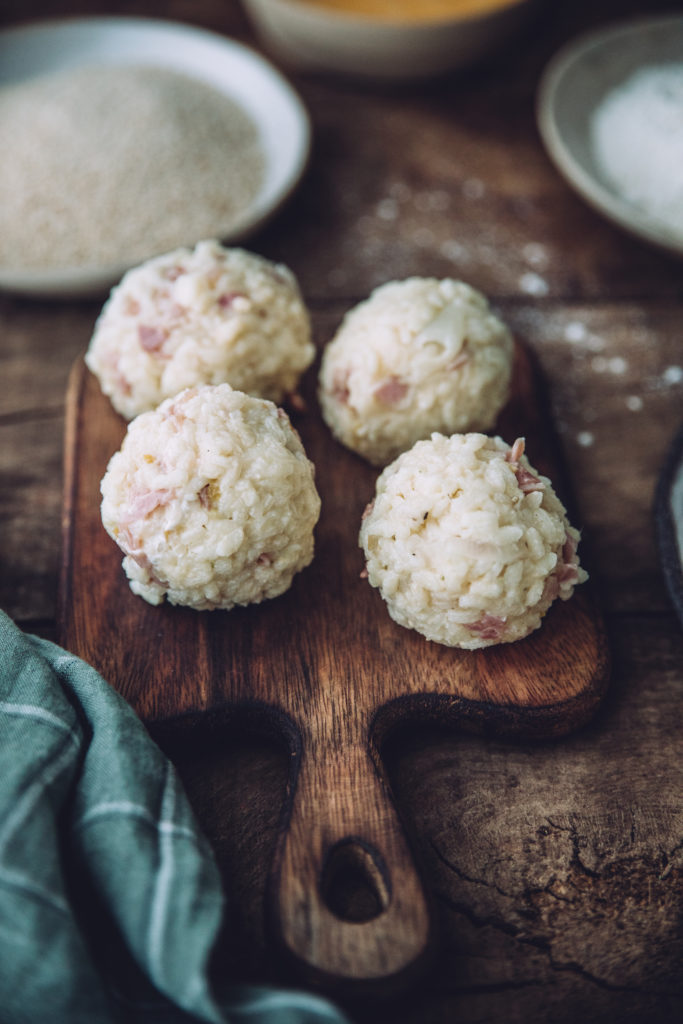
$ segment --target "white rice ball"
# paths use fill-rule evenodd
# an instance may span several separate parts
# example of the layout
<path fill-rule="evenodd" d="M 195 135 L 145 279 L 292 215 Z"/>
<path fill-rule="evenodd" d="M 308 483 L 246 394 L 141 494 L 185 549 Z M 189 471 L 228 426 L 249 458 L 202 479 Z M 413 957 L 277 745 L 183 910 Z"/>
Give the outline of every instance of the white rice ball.
<path fill-rule="evenodd" d="M 128 272 L 113 290 L 98 319 L 85 361 L 118 412 L 128 419 L 153 408 L 187 387 L 227 382 L 239 390 L 280 403 L 287 394 L 295 392 L 301 375 L 314 360 L 315 350 L 311 340 L 310 320 L 294 276 L 286 267 L 240 249 L 226 249 L 214 241 L 201 241 L 193 250 L 182 248 L 150 260 Z"/>
<path fill-rule="evenodd" d="M 337 334 L 326 347 L 321 365 L 319 394 L 324 418 L 338 441 L 376 465 L 384 465 L 435 431 L 445 433 L 490 429 L 508 398 L 513 354 L 513 341 L 507 326 L 493 314 L 485 297 L 467 284 L 450 279 L 412 278 L 383 285 L 347 314 Z"/>
<path fill-rule="evenodd" d="M 383 471 L 377 482 L 375 499 L 364 514 L 359 541 L 365 553 L 368 581 L 380 590 L 392 618 L 401 625 L 418 631 L 430 640 L 470 650 L 518 640 L 535 630 L 556 597 L 567 601 L 576 585 L 588 578 L 575 553 L 580 534 L 568 522 L 565 510 L 547 478 L 538 475 L 523 454 L 524 441 L 520 439 L 511 447 L 502 440 L 475 433 L 446 437 L 435 433 L 431 439 L 420 441 Z"/>
<path fill-rule="evenodd" d="M 314 470 L 286 414 L 269 401 L 251 397 L 225 384 L 186 390 L 130 423 L 120 451 L 113 455 L 101 484 L 103 525 L 125 554 L 123 565 L 133 591 L 154 605 L 164 601 L 204 610 L 256 603 L 280 595 L 290 587 L 294 574 L 311 563 L 314 546 L 313 530 L 320 513 L 320 500 L 314 484 Z"/>

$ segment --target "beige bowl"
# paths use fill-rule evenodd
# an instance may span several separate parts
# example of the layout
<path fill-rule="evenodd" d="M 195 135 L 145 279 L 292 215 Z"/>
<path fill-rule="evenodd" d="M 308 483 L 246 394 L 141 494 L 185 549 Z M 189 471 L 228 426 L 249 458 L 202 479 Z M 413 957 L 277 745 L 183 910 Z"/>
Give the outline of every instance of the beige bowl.
<path fill-rule="evenodd" d="M 357 0 L 353 6 L 366 8 L 364 14 L 345 10 L 342 2 L 338 8 L 325 6 L 323 0 L 244 0 L 244 5 L 264 43 L 272 52 L 297 68 L 328 71 L 377 80 L 408 80 L 430 77 L 470 65 L 502 46 L 524 21 L 535 3 L 529 0 L 453 0 L 453 15 L 437 13 L 435 3 L 420 4 L 415 0 L 412 15 L 401 17 L 402 4 L 383 4 L 370 0 L 365 4 Z"/>

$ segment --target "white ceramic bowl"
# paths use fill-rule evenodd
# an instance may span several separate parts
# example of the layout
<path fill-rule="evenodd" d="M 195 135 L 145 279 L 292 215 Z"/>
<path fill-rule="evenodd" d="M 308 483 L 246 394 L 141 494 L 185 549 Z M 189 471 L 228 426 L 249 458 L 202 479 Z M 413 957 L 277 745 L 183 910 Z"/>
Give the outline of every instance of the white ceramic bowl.
<path fill-rule="evenodd" d="M 489 0 L 489 10 L 474 2 L 447 16 L 431 16 L 424 12 L 405 20 L 395 13 L 379 15 L 371 13 L 360 14 L 324 6 L 311 0 L 243 0 L 244 5 L 263 41 L 272 52 L 297 68 L 327 71 L 371 79 L 404 81 L 429 77 L 471 65 L 504 44 L 523 22 L 534 4 L 533 0 Z"/>
<path fill-rule="evenodd" d="M 683 64 L 683 15 L 670 15 L 617 23 L 580 37 L 559 51 L 550 62 L 541 78 L 537 100 L 537 117 L 540 132 L 550 158 L 572 187 L 593 207 L 612 221 L 634 235 L 678 255 L 683 255 L 683 233 L 670 224 L 652 217 L 619 195 L 605 178 L 596 159 L 591 142 L 591 123 L 593 113 L 606 95 L 643 67 L 668 63 Z"/>
<path fill-rule="evenodd" d="M 265 222 L 290 194 L 304 171 L 310 147 L 310 123 L 304 107 L 296 93 L 271 64 L 250 49 L 217 34 L 167 21 L 138 18 L 96 18 L 68 19 L 26 25 L 0 32 L 0 85 L 28 78 L 34 74 L 98 63 L 160 65 L 197 78 L 223 93 L 247 111 L 258 128 L 266 164 L 263 183 L 252 204 L 229 226 L 216 225 L 215 235 L 227 244 L 241 241 Z M 0 265 L 0 287 L 16 292 L 45 297 L 75 297 L 99 295 L 118 282 L 131 263 L 125 262 L 115 266 L 73 267 L 37 271 Z"/>

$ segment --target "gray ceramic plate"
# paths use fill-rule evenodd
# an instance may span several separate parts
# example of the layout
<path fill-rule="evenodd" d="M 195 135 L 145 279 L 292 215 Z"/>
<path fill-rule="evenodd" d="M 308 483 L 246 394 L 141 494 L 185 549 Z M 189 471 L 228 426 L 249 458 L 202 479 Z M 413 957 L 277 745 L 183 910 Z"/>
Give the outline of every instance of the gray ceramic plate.
<path fill-rule="evenodd" d="M 250 114 L 259 131 L 266 162 L 263 184 L 250 207 L 228 225 L 216 225 L 215 236 L 230 244 L 245 238 L 269 218 L 297 185 L 307 162 L 310 143 L 310 125 L 307 113 L 297 94 L 271 64 L 247 47 L 214 33 L 168 21 L 139 18 L 97 18 L 67 19 L 26 25 L 0 32 L 0 85 L 19 81 L 40 73 L 96 63 L 160 65 L 200 79 L 242 106 Z M 0 266 L 0 287 L 33 295 L 59 297 L 101 294 L 118 281 L 131 262 L 113 266 L 82 266 L 33 271 L 18 267 Z"/>
<path fill-rule="evenodd" d="M 614 24 L 574 40 L 555 55 L 543 74 L 538 91 L 537 114 L 539 129 L 549 155 L 561 173 L 579 194 L 596 209 L 622 228 L 643 239 L 678 255 L 683 255 L 683 234 L 665 222 L 654 219 L 616 194 L 601 174 L 592 151 L 590 133 L 592 113 L 605 95 L 643 66 L 667 63 L 683 63 L 683 16 L 662 16 Z"/>
<path fill-rule="evenodd" d="M 683 625 L 683 428 L 682 426 L 670 449 L 657 486 L 655 500 L 655 514 L 656 534 L 661 561 L 667 588 L 682 625 Z"/>

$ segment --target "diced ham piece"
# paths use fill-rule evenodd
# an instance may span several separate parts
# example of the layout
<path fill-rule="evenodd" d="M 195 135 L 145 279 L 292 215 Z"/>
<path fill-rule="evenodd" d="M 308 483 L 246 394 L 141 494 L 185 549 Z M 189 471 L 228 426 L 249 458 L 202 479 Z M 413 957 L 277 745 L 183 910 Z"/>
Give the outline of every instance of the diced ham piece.
<path fill-rule="evenodd" d="M 517 438 L 505 456 L 505 460 L 509 463 L 516 477 L 519 488 L 526 494 L 531 492 L 544 490 L 544 485 L 537 475 L 533 473 L 528 469 L 520 465 L 520 461 L 524 452 L 525 446 L 525 442 L 524 438 Z"/>
<path fill-rule="evenodd" d="M 174 491 L 167 489 L 157 489 L 141 495 L 135 500 L 134 509 L 137 518 L 144 518 L 157 508 L 167 505 L 174 495 Z"/>
<path fill-rule="evenodd" d="M 151 574 L 152 565 L 147 555 L 143 552 L 130 552 L 129 555 L 142 569 Z"/>
<path fill-rule="evenodd" d="M 577 545 L 576 539 L 567 532 L 562 551 L 562 562 L 558 564 L 556 571 L 557 577 L 560 585 L 570 584 L 574 584 L 578 582 L 579 574 L 578 568 Z"/>
<path fill-rule="evenodd" d="M 120 353 L 116 347 L 112 348 L 107 346 L 102 353 L 102 360 L 105 365 L 113 371 L 117 370 L 120 359 Z"/>
<path fill-rule="evenodd" d="M 558 565 L 555 571 L 560 589 L 568 590 L 568 585 L 572 587 L 579 582 L 579 560 L 577 556 L 577 542 L 567 534 L 564 539 L 564 543 L 562 546 L 562 560 Z"/>
<path fill-rule="evenodd" d="M 163 270 L 162 275 L 165 279 L 172 282 L 178 279 L 182 274 L 186 273 L 186 268 L 180 265 L 174 265 Z"/>
<path fill-rule="evenodd" d="M 568 534 L 566 534 L 565 542 L 562 551 L 562 558 L 565 563 L 574 564 L 576 563 L 577 542 L 573 537 Z"/>
<path fill-rule="evenodd" d="M 140 552 L 140 538 L 135 538 L 127 524 L 122 524 L 119 529 L 116 539 L 119 546 L 126 554 L 133 557 Z"/>
<path fill-rule="evenodd" d="M 142 550 L 140 538 L 136 538 L 127 525 L 122 525 L 119 530 L 117 537 L 117 543 L 127 556 L 133 559 L 147 574 L 148 580 L 160 586 L 167 587 L 167 582 L 159 577 L 155 572 L 152 564 L 146 553 Z"/>
<path fill-rule="evenodd" d="M 519 486 L 523 493 L 530 493 L 536 491 L 544 491 L 544 484 L 537 476 L 522 466 L 518 466 L 515 472 L 516 479 Z"/>
<path fill-rule="evenodd" d="M 241 292 L 234 291 L 222 293 L 217 299 L 217 303 L 221 308 L 226 309 L 231 307 L 237 298 L 246 298 L 245 294 Z"/>
<path fill-rule="evenodd" d="M 126 524 L 138 521 L 145 518 L 158 508 L 163 507 L 168 504 L 174 498 L 174 491 L 169 489 L 155 489 L 155 490 L 143 492 L 134 496 L 132 501 L 122 520 Z"/>
<path fill-rule="evenodd" d="M 461 368 L 463 366 L 471 359 L 469 355 L 466 351 L 462 351 L 448 364 L 447 369 L 450 371 L 454 371 Z"/>
<path fill-rule="evenodd" d="M 130 553 L 130 557 L 147 573 L 148 581 L 162 587 L 168 587 L 168 581 L 163 579 L 157 575 L 149 558 L 143 553 Z"/>
<path fill-rule="evenodd" d="M 374 506 L 374 500 L 368 503 L 363 512 L 361 518 L 362 521 L 366 519 L 370 515 L 373 510 Z"/>
<path fill-rule="evenodd" d="M 266 552 L 262 552 L 256 560 L 256 565 L 269 566 L 272 564 L 273 560 L 272 556 Z"/>
<path fill-rule="evenodd" d="M 132 394 L 132 386 L 119 367 L 120 359 L 120 353 L 115 349 L 105 349 L 102 357 L 103 363 L 107 366 L 114 376 L 116 389 L 126 395 Z"/>
<path fill-rule="evenodd" d="M 138 325 L 138 337 L 141 347 L 148 352 L 155 352 L 160 349 L 168 337 L 168 333 L 165 329 L 153 326 L 145 325 Z"/>
<path fill-rule="evenodd" d="M 396 405 L 403 399 L 408 391 L 408 386 L 399 376 L 391 376 L 374 390 L 374 397 L 381 403 L 388 406 Z"/>
<path fill-rule="evenodd" d="M 574 585 L 578 583 L 579 575 L 577 552 L 577 541 L 567 533 L 560 558 L 553 572 L 546 581 L 543 593 L 543 598 L 550 598 L 551 601 L 560 596 L 564 599 L 571 595 Z"/>
<path fill-rule="evenodd" d="M 123 311 L 126 316 L 135 316 L 139 314 L 140 310 L 140 304 L 136 299 L 131 296 L 126 296 L 125 298 Z"/>
<path fill-rule="evenodd" d="M 560 585 L 568 583 L 575 584 L 578 580 L 578 570 L 577 566 L 572 564 L 563 563 L 557 567 L 555 575 Z"/>
<path fill-rule="evenodd" d="M 180 428 L 187 418 L 181 408 L 176 405 L 172 405 L 167 412 L 167 418 L 176 429 Z"/>
<path fill-rule="evenodd" d="M 193 387 L 187 389 L 178 396 L 165 411 L 165 417 L 176 427 L 180 427 L 183 422 L 187 419 L 183 409 L 184 404 L 197 394 L 197 388 Z"/>
<path fill-rule="evenodd" d="M 132 391 L 132 386 L 126 377 L 121 373 L 117 371 L 116 378 L 116 386 L 118 391 L 127 396 L 131 395 Z"/>
<path fill-rule="evenodd" d="M 331 397 L 341 405 L 347 405 L 350 394 L 350 390 L 348 384 L 350 372 L 347 368 L 342 370 L 336 370 L 333 375 L 331 393 Z"/>
<path fill-rule="evenodd" d="M 465 624 L 467 629 L 476 634 L 483 640 L 498 642 L 501 639 L 505 629 L 506 619 L 492 615 L 488 613 L 484 613 L 477 621 Z"/>

